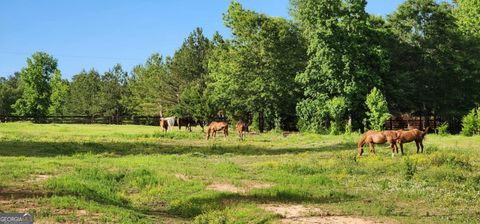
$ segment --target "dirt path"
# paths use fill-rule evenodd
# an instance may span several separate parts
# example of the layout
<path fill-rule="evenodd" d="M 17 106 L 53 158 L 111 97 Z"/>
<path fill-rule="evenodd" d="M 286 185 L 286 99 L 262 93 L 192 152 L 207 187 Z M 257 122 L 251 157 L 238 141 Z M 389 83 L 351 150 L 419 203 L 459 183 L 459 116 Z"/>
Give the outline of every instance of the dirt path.
<path fill-rule="evenodd" d="M 358 217 L 346 216 L 333 215 L 323 212 L 318 208 L 310 206 L 295 204 L 264 204 L 259 206 L 267 211 L 279 214 L 282 218 L 279 223 L 290 224 L 352 224 L 352 223 L 359 224 L 369 224 L 384 223 L 380 222 Z"/>

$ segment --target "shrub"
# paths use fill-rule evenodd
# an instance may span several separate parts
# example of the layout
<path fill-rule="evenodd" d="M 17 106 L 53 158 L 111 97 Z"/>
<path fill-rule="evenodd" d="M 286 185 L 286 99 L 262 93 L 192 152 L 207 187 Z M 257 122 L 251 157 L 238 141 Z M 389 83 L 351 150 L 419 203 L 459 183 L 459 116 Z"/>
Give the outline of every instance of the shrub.
<path fill-rule="evenodd" d="M 445 136 L 448 134 L 448 130 L 447 132 L 448 127 L 449 127 L 447 122 L 442 123 L 438 128 L 437 126 L 437 129 L 438 135 Z"/>
<path fill-rule="evenodd" d="M 297 126 L 300 131 L 308 132 L 319 133 L 323 132 L 326 128 L 326 121 L 329 116 L 329 112 L 325 105 L 325 103 L 327 100 L 326 96 L 321 95 L 316 99 L 307 99 L 298 103 L 296 109 L 298 117 L 298 121 Z"/>
<path fill-rule="evenodd" d="M 375 130 L 382 130 L 385 122 L 391 115 L 390 115 L 387 102 L 381 91 L 374 87 L 366 98 L 366 102 L 365 102 L 369 110 L 369 111 L 365 112 L 368 117 L 369 127 Z"/>
<path fill-rule="evenodd" d="M 345 112 L 347 108 L 347 104 L 345 98 L 343 97 L 335 97 L 328 101 L 327 100 L 326 106 L 328 110 L 330 117 L 332 120 L 330 128 L 330 134 L 338 135 L 341 131 L 343 119 Z"/>
<path fill-rule="evenodd" d="M 480 132 L 480 107 L 471 110 L 470 113 L 463 117 L 462 122 L 462 129 L 461 133 L 466 136 L 470 136 L 479 134 Z"/>

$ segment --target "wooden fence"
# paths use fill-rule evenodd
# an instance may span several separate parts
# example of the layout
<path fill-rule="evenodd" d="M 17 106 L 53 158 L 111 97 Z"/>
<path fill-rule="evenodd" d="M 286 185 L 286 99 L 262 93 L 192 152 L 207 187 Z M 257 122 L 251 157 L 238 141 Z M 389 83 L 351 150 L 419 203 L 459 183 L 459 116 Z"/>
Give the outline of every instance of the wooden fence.
<path fill-rule="evenodd" d="M 53 123 L 76 124 L 125 124 L 148 125 L 159 126 L 160 116 L 85 116 L 44 116 L 40 117 L 28 116 L 14 116 L 0 115 L 0 122 L 30 121 L 37 123 Z M 385 122 L 385 128 L 391 130 L 405 129 L 411 127 L 422 129 L 429 126 L 432 132 L 445 121 L 437 117 L 425 119 L 419 117 L 409 118 L 410 119 L 398 118 L 390 119 Z M 461 122 L 457 119 L 451 119 L 453 120 L 448 120 L 450 133 L 459 133 L 461 129 Z"/>
<path fill-rule="evenodd" d="M 159 125 L 160 116 L 42 116 L 38 117 L 34 116 L 0 116 L 0 122 L 8 122 L 25 121 L 29 121 L 37 123 L 53 123 L 76 124 L 125 124 L 148 125 Z"/>

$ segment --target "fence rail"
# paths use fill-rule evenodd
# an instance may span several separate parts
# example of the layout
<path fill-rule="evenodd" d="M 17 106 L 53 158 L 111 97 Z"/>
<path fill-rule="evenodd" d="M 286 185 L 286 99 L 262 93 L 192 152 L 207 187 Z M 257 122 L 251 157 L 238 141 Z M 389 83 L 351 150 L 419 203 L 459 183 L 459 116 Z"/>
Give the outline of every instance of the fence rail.
<path fill-rule="evenodd" d="M 158 116 L 5 116 L 0 115 L 0 122 L 8 122 L 25 121 L 29 121 L 37 123 L 54 123 L 77 124 L 124 124 L 147 125 L 159 125 L 160 117 Z"/>
<path fill-rule="evenodd" d="M 37 123 L 53 123 L 76 124 L 123 124 L 146 125 L 159 126 L 160 116 L 38 116 L 20 116 L 0 115 L 0 122 L 4 123 L 5 122 L 29 121 Z M 397 119 L 390 119 L 385 122 L 385 128 L 391 130 L 405 129 L 411 127 L 422 129 L 429 126 L 433 131 L 445 121 L 437 117 L 433 118 L 425 119 L 418 117 L 417 118 L 403 119 L 395 118 Z M 459 120 L 448 120 L 450 133 L 459 133 L 461 128 L 461 124 Z"/>

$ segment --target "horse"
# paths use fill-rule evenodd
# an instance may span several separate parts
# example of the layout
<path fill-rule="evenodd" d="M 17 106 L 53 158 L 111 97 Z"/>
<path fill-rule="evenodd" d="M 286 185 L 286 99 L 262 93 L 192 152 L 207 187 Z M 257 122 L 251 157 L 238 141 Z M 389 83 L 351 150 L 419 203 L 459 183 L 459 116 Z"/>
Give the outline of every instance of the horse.
<path fill-rule="evenodd" d="M 169 125 L 168 120 L 164 118 L 160 118 L 160 127 L 164 130 L 162 131 L 167 132 L 168 130 Z"/>
<path fill-rule="evenodd" d="M 244 122 L 240 120 L 240 121 L 237 122 L 236 126 L 236 130 L 240 138 L 240 140 L 244 140 L 245 134 L 247 131 L 248 133 L 248 125 Z"/>
<path fill-rule="evenodd" d="M 177 123 L 180 131 L 182 126 L 186 127 L 187 130 L 191 132 L 192 132 L 192 128 L 191 128 L 195 123 L 194 119 L 190 117 L 186 117 L 182 118 L 177 118 Z"/>
<path fill-rule="evenodd" d="M 374 144 L 383 144 L 386 142 L 390 143 L 389 144 L 392 149 L 392 155 L 393 157 L 395 152 L 398 153 L 398 148 L 396 144 L 397 139 L 399 136 L 399 132 L 397 131 L 379 131 L 369 130 L 362 135 L 358 143 L 358 154 L 360 157 L 363 153 L 363 145 L 368 143 L 370 146 L 370 152 L 374 154 L 375 154 Z"/>
<path fill-rule="evenodd" d="M 429 127 L 428 127 L 423 131 L 421 131 L 417 129 L 414 129 L 406 131 L 399 131 L 400 135 L 396 142 L 400 144 L 400 146 L 402 154 L 404 153 L 403 146 L 404 143 L 415 141 L 417 149 L 417 153 L 419 153 L 420 145 L 421 147 L 421 153 L 423 153 L 424 146 L 423 145 L 423 140 L 425 136 L 428 132 L 429 131 Z"/>
<path fill-rule="evenodd" d="M 216 138 L 216 132 L 218 131 L 222 131 L 223 129 L 225 139 L 228 135 L 228 123 L 223 121 L 219 122 L 213 121 L 215 122 L 211 122 L 209 126 L 206 134 L 206 140 L 208 140 L 209 139 L 211 134 L 212 134 L 212 136 Z"/>
<path fill-rule="evenodd" d="M 179 130 L 181 130 L 181 127 L 184 126 L 188 131 L 192 132 L 192 126 L 200 125 L 200 128 L 201 126 L 203 132 L 204 128 L 204 121 L 197 121 L 194 119 L 190 117 L 187 117 L 183 118 L 177 118 L 177 123 L 179 127 Z"/>
<path fill-rule="evenodd" d="M 177 117 L 173 116 L 172 117 L 168 117 L 164 118 L 163 119 L 167 121 L 169 127 L 173 127 L 175 124 L 175 118 Z"/>

